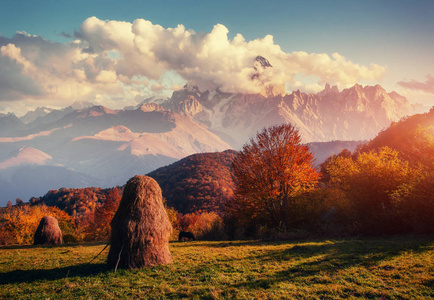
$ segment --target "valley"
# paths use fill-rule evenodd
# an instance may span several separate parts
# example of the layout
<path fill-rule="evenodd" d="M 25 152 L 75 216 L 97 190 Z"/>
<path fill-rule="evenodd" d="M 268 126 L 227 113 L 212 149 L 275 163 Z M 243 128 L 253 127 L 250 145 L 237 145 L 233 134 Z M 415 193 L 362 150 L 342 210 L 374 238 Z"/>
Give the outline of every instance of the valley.
<path fill-rule="evenodd" d="M 412 113 L 412 107 L 407 99 L 393 92 L 388 94 L 381 86 L 356 86 L 342 91 L 328 85 L 319 94 L 307 94 L 297 91 L 287 94 L 278 93 L 258 94 L 241 94 L 223 93 L 219 89 L 202 92 L 196 87 L 186 85 L 182 90 L 176 91 L 167 100 L 150 98 L 135 106 L 115 110 L 85 102 L 78 102 L 71 106 L 59 110 L 39 108 L 19 118 L 12 114 L 0 115 L 0 188 L 4 191 L 0 197 L 0 205 L 5 205 L 7 201 L 41 196 L 51 189 L 67 188 L 100 187 L 106 188 L 124 184 L 131 177 L 137 174 L 146 174 L 160 167 L 166 166 L 194 153 L 220 152 L 229 149 L 237 150 L 261 129 L 275 124 L 290 123 L 298 128 L 304 142 L 311 144 L 318 165 L 331 155 L 339 153 L 343 149 L 354 150 L 357 145 L 374 137 L 377 133 L 402 117 Z"/>

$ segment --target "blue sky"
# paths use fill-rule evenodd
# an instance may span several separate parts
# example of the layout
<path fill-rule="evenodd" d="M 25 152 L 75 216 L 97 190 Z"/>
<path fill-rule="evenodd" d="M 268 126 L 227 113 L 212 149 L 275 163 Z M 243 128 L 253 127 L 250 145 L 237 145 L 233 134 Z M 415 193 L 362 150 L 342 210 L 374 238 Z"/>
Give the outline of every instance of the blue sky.
<path fill-rule="evenodd" d="M 0 5 L 0 47 L 5 47 L 0 54 L 6 66 L 0 69 L 0 79 L 10 84 L 0 84 L 0 112 L 14 109 L 23 111 L 42 105 L 54 106 L 66 104 L 75 100 L 88 100 L 120 106 L 155 93 L 170 94 L 170 88 L 188 82 L 200 83 L 205 87 L 216 85 L 235 89 L 215 76 L 215 70 L 199 65 L 200 71 L 196 77 L 179 62 L 186 58 L 187 52 L 180 52 L 176 58 L 159 57 L 153 64 L 143 65 L 134 73 L 131 69 L 132 62 L 107 61 L 96 63 L 109 53 L 116 53 L 124 57 L 131 51 L 127 47 L 115 48 L 106 45 L 99 50 L 91 68 L 99 67 L 94 75 L 89 73 L 88 64 L 81 70 L 74 55 L 72 71 L 65 66 L 62 71 L 76 75 L 75 80 L 83 75 L 88 93 L 75 94 L 70 91 L 79 84 L 66 77 L 64 82 L 57 81 L 50 87 L 41 85 L 41 81 L 56 75 L 51 72 L 53 61 L 69 61 L 66 57 L 60 55 L 60 45 L 69 45 L 74 40 L 80 44 L 81 50 L 104 39 L 118 45 L 123 36 L 120 30 L 116 40 L 105 29 L 121 28 L 121 23 L 100 23 L 107 20 L 133 24 L 136 19 L 144 19 L 165 29 L 176 28 L 179 23 L 196 34 L 189 42 L 204 39 L 213 32 L 216 24 L 223 24 L 221 32 L 215 29 L 215 36 L 219 32 L 224 35 L 226 27 L 228 41 L 232 42 L 239 32 L 246 42 L 238 47 L 222 48 L 220 56 L 228 55 L 228 62 L 242 65 L 241 59 L 231 60 L 227 51 L 257 51 L 261 48 L 275 68 L 282 67 L 281 73 L 272 74 L 286 82 L 287 90 L 298 89 L 314 92 L 327 81 L 331 80 L 342 89 L 356 82 L 363 84 L 380 84 L 389 91 L 395 90 L 412 101 L 434 106 L 434 17 L 434 1 L 193 1 L 149 1 L 141 0 L 119 1 L 41 1 L 1 0 Z M 58 49 L 43 55 L 54 55 L 50 60 L 30 50 L 32 43 L 36 43 L 38 50 L 50 48 L 49 44 L 37 41 L 35 36 L 39 36 L 55 45 Z M 343 56 L 345 76 L 322 70 L 329 67 L 337 72 L 337 65 Z M 256 40 L 260 42 L 267 35 L 273 36 L 273 42 L 263 46 L 246 43 Z M 239 72 L 233 76 L 239 79 L 242 69 L 230 68 L 220 72 Z M 292 55 L 294 51 L 308 54 L 308 59 Z M 5 70 L 19 72 L 11 78 L 6 78 Z M 319 68 L 307 64 L 310 60 L 323 65 Z M 83 23 L 92 16 L 97 17 L 87 25 L 85 29 Z M 152 75 L 146 68 L 162 69 Z M 99 37 L 94 25 L 106 33 Z M 141 34 L 145 44 L 150 31 Z M 149 56 L 137 56 L 136 59 L 149 60 Z M 15 32 L 26 32 L 27 36 L 17 36 Z M 62 33 L 72 36 L 77 33 L 73 39 L 68 39 Z M 140 81 L 144 82 L 147 87 L 138 87 Z M 209 81 L 199 82 L 199 75 Z M 295 73 L 286 77 L 289 68 Z M 178 42 L 178 38 L 163 36 Z M 155 49 L 161 49 L 161 44 L 155 44 Z M 280 52 L 273 50 L 276 46 L 280 47 Z M 152 35 L 160 31 L 155 27 Z M 128 101 L 115 101 L 131 97 Z M 103 77 L 106 87 L 101 87 Z M 248 88 L 243 81 L 238 84 Z M 338 53 L 340 58 L 334 57 L 333 53 Z M 58 93 L 50 93 L 54 88 Z"/>

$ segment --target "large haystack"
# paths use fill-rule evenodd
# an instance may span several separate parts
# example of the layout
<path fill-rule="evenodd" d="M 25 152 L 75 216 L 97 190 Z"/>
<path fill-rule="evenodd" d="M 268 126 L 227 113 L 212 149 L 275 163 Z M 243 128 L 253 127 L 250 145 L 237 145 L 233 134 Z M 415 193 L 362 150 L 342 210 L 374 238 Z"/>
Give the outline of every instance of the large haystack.
<path fill-rule="evenodd" d="M 41 220 L 37 229 L 34 236 L 34 245 L 50 244 L 54 245 L 63 243 L 61 228 L 60 230 L 57 219 L 53 217 L 49 216 L 44 216 Z"/>
<path fill-rule="evenodd" d="M 162 201 L 162 192 L 157 182 L 153 179 L 147 176 L 135 176 L 128 181 L 124 189 L 123 195 L 118 209 L 111 223 L 112 228 L 110 242 L 110 250 L 108 256 L 107 262 L 109 266 L 129 269 L 147 267 L 171 263 L 172 259 L 168 245 L 169 238 L 172 231 L 172 227 L 170 223 Z"/>

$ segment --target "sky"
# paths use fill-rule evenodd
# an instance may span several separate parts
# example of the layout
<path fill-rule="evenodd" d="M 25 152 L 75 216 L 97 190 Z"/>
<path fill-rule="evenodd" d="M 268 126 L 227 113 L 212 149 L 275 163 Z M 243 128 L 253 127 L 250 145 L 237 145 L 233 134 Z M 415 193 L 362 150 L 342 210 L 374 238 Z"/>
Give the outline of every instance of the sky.
<path fill-rule="evenodd" d="M 45 106 L 55 108 L 65 107 L 77 101 L 87 101 L 113 108 L 134 105 L 149 97 L 167 97 L 186 84 L 196 85 L 202 90 L 219 88 L 226 92 L 256 93 L 271 85 L 284 85 L 287 92 L 298 89 L 304 92 L 320 92 L 327 83 L 343 89 L 355 84 L 370 85 L 380 84 L 389 92 L 396 91 L 411 102 L 434 106 L 434 1 L 287 1 L 237 0 L 227 1 L 169 0 L 82 1 L 44 0 L 1 0 L 0 5 L 0 113 L 13 112 L 19 116 L 30 110 Z M 257 56 L 266 57 L 272 68 L 258 68 L 254 61 Z M 261 73 L 253 81 L 251 75 Z"/>

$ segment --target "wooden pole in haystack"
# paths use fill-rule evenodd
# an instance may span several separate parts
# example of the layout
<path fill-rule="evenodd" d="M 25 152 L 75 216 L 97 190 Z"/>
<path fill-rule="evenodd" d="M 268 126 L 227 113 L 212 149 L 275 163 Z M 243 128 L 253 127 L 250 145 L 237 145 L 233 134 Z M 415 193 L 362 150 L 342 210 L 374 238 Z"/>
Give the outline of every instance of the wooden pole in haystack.
<path fill-rule="evenodd" d="M 169 250 L 169 239 L 172 232 L 172 227 L 163 204 L 162 192 L 157 182 L 153 179 L 147 176 L 140 176 L 138 175 L 130 179 L 125 186 L 122 198 L 118 209 L 111 222 L 111 228 L 110 249 L 107 260 L 107 264 L 111 267 L 116 268 L 133 269 L 167 264 L 172 262 L 172 257 Z"/>

